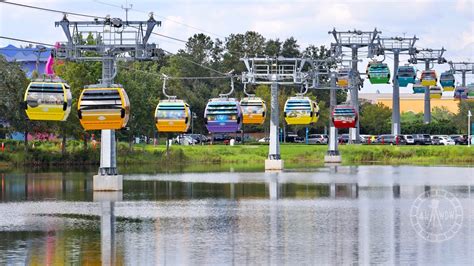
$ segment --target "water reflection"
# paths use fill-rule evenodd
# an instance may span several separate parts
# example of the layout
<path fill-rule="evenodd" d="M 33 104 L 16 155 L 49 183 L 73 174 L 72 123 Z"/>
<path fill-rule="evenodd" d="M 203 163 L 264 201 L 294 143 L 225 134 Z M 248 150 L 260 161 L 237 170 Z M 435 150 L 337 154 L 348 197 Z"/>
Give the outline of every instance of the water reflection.
<path fill-rule="evenodd" d="M 115 219 L 115 205 L 116 201 L 122 200 L 122 192 L 94 192 L 94 200 L 100 202 L 100 224 L 101 246 L 101 259 L 102 265 L 117 265 L 116 256 L 116 243 L 115 236 L 116 232 Z"/>
<path fill-rule="evenodd" d="M 216 183 L 171 181 L 153 180 L 149 181 L 125 180 L 124 199 L 129 200 L 158 200 L 215 198 L 238 199 L 265 198 L 273 199 L 290 198 L 346 197 L 351 198 L 357 198 L 358 183 L 288 183 L 279 181 L 278 174 L 260 182 L 243 183 Z M 36 174 L 8 175 L 2 174 L 0 196 L 1 201 L 6 202 L 11 201 L 15 202 L 22 201 L 93 201 L 92 180 L 86 173 L 82 178 L 78 178 L 78 174 L 52 173 Z"/>
<path fill-rule="evenodd" d="M 251 173 L 164 174 L 156 175 L 126 175 L 123 194 L 108 194 L 92 193 L 90 175 L 85 173 L 1 174 L 0 233 L 0 264 L 103 264 L 107 265 L 136 264 L 145 265 L 168 264 L 376 264 L 469 264 L 474 260 L 472 233 L 474 223 L 472 191 L 474 177 L 472 168 L 374 167 L 351 167 L 323 168 L 315 172 Z M 456 195 L 464 208 L 464 222 L 459 233 L 452 240 L 433 244 L 418 237 L 410 222 L 409 212 L 415 198 L 422 192 L 445 189 Z"/>

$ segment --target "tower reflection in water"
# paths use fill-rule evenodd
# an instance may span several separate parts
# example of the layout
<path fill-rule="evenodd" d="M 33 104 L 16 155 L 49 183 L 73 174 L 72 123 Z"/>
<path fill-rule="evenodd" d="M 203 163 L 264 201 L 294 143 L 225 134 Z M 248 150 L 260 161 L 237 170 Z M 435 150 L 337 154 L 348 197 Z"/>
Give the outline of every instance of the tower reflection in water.
<path fill-rule="evenodd" d="M 327 179 L 311 174 L 300 178 L 300 173 L 262 174 L 259 179 L 234 173 L 238 178 L 229 181 L 231 175 L 222 174 L 222 182 L 207 183 L 202 180 L 213 179 L 205 174 L 188 181 L 188 176 L 175 177 L 170 180 L 125 180 L 123 194 L 105 197 L 91 191 L 91 181 L 86 174 L 57 173 L 18 175 L 2 174 L 0 212 L 11 219 L 0 218 L 0 247 L 0 264 L 30 263 L 45 264 L 103 263 L 107 265 L 128 264 L 236 264 L 253 263 L 257 264 L 340 263 L 400 263 L 405 261 L 429 263 L 433 247 L 416 236 L 410 224 L 408 214 L 413 199 L 425 190 L 440 187 L 456 192 L 466 207 L 473 203 L 470 197 L 471 184 L 444 185 L 408 184 L 396 179 L 374 183 L 365 179 L 371 172 L 349 168 L 335 169 L 327 168 L 328 175 L 338 174 L 344 178 Z M 464 226 L 459 234 L 463 241 L 449 243 L 459 252 L 470 253 L 466 246 L 471 226 Z M 355 174 L 361 178 L 352 178 Z"/>

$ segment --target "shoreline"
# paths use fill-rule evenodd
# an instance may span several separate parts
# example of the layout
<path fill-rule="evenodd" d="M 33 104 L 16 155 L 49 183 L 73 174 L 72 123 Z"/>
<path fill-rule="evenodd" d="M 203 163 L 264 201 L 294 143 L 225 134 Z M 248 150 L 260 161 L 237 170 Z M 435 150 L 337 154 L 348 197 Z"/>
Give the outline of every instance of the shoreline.
<path fill-rule="evenodd" d="M 173 165 L 212 164 L 246 164 L 253 167 L 263 164 L 267 156 L 268 145 L 239 145 L 231 146 L 221 145 L 171 146 L 169 156 L 166 155 L 166 148 L 162 145 L 157 146 L 140 144 L 134 145 L 130 151 L 127 143 L 119 143 L 117 151 L 117 167 L 124 167 L 138 165 L 162 166 Z M 466 146 L 401 146 L 379 145 L 341 145 L 340 150 L 344 164 L 376 164 L 439 165 L 449 165 L 458 166 L 474 165 L 474 149 Z M 68 166 L 91 167 L 98 166 L 100 161 L 100 150 L 90 148 L 85 150 L 79 145 L 68 145 L 66 156 L 62 157 L 60 146 L 49 143 L 43 143 L 25 153 L 24 149 L 17 147 L 0 153 L 0 168 L 27 166 L 37 167 Z M 324 156 L 327 150 L 327 145 L 281 144 L 281 156 L 288 164 L 315 165 L 324 164 Z"/>

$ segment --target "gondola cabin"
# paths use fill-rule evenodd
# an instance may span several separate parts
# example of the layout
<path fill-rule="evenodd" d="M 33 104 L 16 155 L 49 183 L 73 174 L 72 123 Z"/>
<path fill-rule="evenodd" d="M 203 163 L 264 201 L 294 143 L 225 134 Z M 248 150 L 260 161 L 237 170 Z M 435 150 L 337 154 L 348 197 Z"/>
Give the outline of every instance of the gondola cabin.
<path fill-rule="evenodd" d="M 130 110 L 130 103 L 127 95 L 124 89 L 118 85 L 114 85 L 113 87 L 105 88 L 98 87 L 96 88 L 85 88 L 80 95 L 78 105 L 78 116 L 82 127 L 86 130 L 116 130 L 124 128 L 129 120 Z"/>
<path fill-rule="evenodd" d="M 425 93 L 425 89 L 426 87 L 420 84 L 422 83 L 418 82 L 414 84 L 413 85 L 413 93 L 416 94 L 421 94 Z"/>
<path fill-rule="evenodd" d="M 242 110 L 243 120 L 243 124 L 263 124 L 265 120 L 266 114 L 266 106 L 265 101 L 258 97 L 245 97 L 247 98 L 243 98 L 240 102 L 240 105 Z"/>
<path fill-rule="evenodd" d="M 458 86 L 455 88 L 454 95 L 454 99 L 456 100 L 467 99 L 468 92 L 467 87 Z"/>
<path fill-rule="evenodd" d="M 337 74 L 337 86 L 338 86 L 342 88 L 347 88 L 349 85 L 349 77 L 350 69 L 348 68 L 343 68 L 339 70 Z"/>
<path fill-rule="evenodd" d="M 358 118 L 358 114 L 354 107 L 350 106 L 343 105 L 339 105 L 334 108 L 334 109 L 332 113 L 332 119 L 333 123 L 336 128 L 355 128 Z"/>
<path fill-rule="evenodd" d="M 319 118 L 319 106 L 313 101 L 307 97 L 302 97 L 298 96 L 296 97 L 292 97 L 287 100 L 285 104 L 284 110 L 284 114 L 285 120 L 288 125 L 306 125 L 317 122 Z"/>
<path fill-rule="evenodd" d="M 407 87 L 410 83 L 414 84 L 416 79 L 416 71 L 414 67 L 412 66 L 400 66 L 397 71 L 396 78 L 398 81 L 400 87 Z"/>
<path fill-rule="evenodd" d="M 440 83 L 443 88 L 444 91 L 454 91 L 455 83 L 455 78 L 453 74 L 449 71 L 445 72 L 443 72 L 440 76 Z"/>
<path fill-rule="evenodd" d="M 420 80 L 421 80 L 421 84 L 424 86 L 436 86 L 437 82 L 437 76 L 435 71 L 433 70 L 426 70 L 422 72 Z"/>
<path fill-rule="evenodd" d="M 386 63 L 378 62 L 371 62 L 368 66 L 367 70 L 367 74 L 370 82 L 372 84 L 389 84 L 390 82 L 390 71 L 387 64 Z"/>
<path fill-rule="evenodd" d="M 239 131 L 241 129 L 242 121 L 242 113 L 241 109 L 240 104 L 236 99 L 232 98 L 227 98 L 222 97 L 218 98 L 214 98 L 209 100 L 206 107 L 204 115 L 205 119 L 206 127 L 210 133 L 230 133 Z"/>
<path fill-rule="evenodd" d="M 430 86 L 430 99 L 440 99 L 442 96 L 442 91 L 441 87 L 437 86 Z"/>
<path fill-rule="evenodd" d="M 183 133 L 187 132 L 190 126 L 191 122 L 191 111 L 189 106 L 186 102 L 182 100 L 171 99 L 169 100 L 160 100 L 156 108 L 155 113 L 155 124 L 158 132 L 168 132 Z"/>
<path fill-rule="evenodd" d="M 24 107 L 27 115 L 30 120 L 59 121 L 65 121 L 70 113 L 72 102 L 72 97 L 69 86 L 63 82 L 35 82 L 30 83 L 24 95 Z"/>

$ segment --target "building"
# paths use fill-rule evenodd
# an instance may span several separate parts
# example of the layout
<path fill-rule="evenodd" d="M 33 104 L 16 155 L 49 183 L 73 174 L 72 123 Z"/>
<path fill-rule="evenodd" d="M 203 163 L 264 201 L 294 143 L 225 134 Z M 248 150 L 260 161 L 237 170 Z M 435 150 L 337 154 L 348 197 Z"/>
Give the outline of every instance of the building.
<path fill-rule="evenodd" d="M 37 68 L 40 75 L 44 73 L 46 63 L 49 57 L 51 52 L 51 48 L 47 48 L 42 46 L 30 47 L 23 48 L 12 45 L 5 46 L 7 47 L 0 48 L 0 55 L 4 56 L 8 62 L 16 62 L 20 63 L 27 76 L 27 77 L 31 78 L 33 71 Z"/>
<path fill-rule="evenodd" d="M 424 113 L 424 94 L 400 93 L 400 111 L 403 112 Z M 364 99 L 374 104 L 381 103 L 387 107 L 392 108 L 392 93 L 360 93 L 359 96 L 360 99 Z M 448 110 L 453 113 L 458 113 L 459 109 L 458 105 L 458 101 L 453 99 L 452 92 L 448 95 L 443 95 L 442 99 L 431 99 L 431 106 L 432 110 L 436 107 L 444 107 Z"/>

